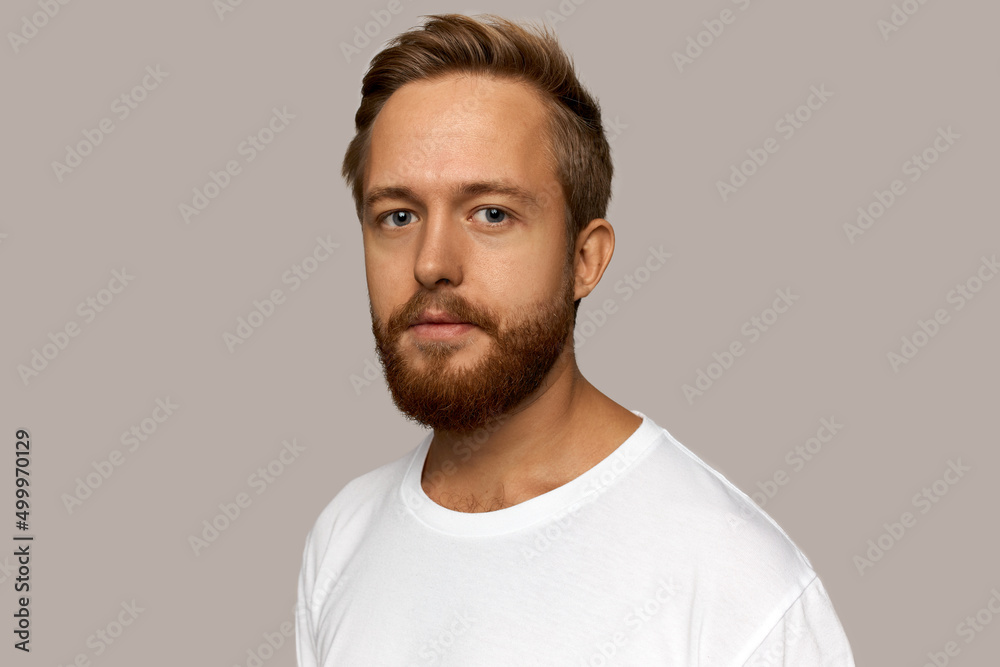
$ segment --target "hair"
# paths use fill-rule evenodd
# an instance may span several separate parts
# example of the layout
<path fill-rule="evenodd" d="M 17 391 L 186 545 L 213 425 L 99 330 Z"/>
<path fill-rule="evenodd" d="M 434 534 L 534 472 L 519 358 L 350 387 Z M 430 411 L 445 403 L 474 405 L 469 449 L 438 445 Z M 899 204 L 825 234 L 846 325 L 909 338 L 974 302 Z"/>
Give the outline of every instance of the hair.
<path fill-rule="evenodd" d="M 454 74 L 486 75 L 526 83 L 534 89 L 549 109 L 550 156 L 566 203 L 567 262 L 571 264 L 579 233 L 592 219 L 605 217 L 610 198 L 613 169 L 609 144 L 605 135 L 598 102 L 577 79 L 571 57 L 564 52 L 553 33 L 547 28 L 529 24 L 523 26 L 495 15 L 481 15 L 476 18 L 455 14 L 428 15 L 425 24 L 396 36 L 372 60 L 362 82 L 362 99 L 355 116 L 356 134 L 350 143 L 343 161 L 342 174 L 352 191 L 359 220 L 363 219 L 364 172 L 369 152 L 373 123 L 391 95 L 407 83 Z"/>

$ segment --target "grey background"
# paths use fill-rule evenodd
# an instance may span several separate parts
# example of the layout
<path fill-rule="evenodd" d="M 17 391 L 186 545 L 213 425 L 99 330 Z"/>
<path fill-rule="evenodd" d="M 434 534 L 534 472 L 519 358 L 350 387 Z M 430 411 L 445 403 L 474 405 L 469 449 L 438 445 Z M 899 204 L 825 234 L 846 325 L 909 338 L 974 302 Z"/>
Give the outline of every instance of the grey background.
<path fill-rule="evenodd" d="M 654 6 L 634 1 L 449 3 L 402 0 L 401 9 L 349 63 L 340 48 L 390 3 L 244 2 L 221 15 L 211 2 L 141 3 L 95 0 L 65 4 L 15 54 L 9 35 L 0 49 L 3 96 L 0 306 L 3 312 L 0 429 L 10 456 L 0 484 L 0 506 L 9 520 L 0 538 L 12 546 L 14 430 L 32 433 L 32 653 L 16 652 L 8 629 L 2 664 L 69 665 L 81 653 L 95 665 L 246 665 L 268 635 L 291 622 L 304 536 L 323 507 L 348 480 L 411 451 L 424 432 L 397 414 L 380 375 L 359 385 L 375 355 L 370 329 L 360 231 L 338 169 L 352 129 L 362 73 L 382 42 L 433 12 L 487 12 L 551 22 L 614 129 L 616 254 L 599 288 L 582 302 L 577 330 L 609 298 L 618 310 L 587 333 L 577 358 L 587 378 L 620 404 L 648 415 L 749 494 L 781 470 L 788 478 L 763 505 L 806 553 L 826 584 L 861 664 L 921 664 L 953 640 L 961 651 L 952 664 L 985 665 L 998 654 L 1000 621 L 965 640 L 956 626 L 985 607 L 1000 579 L 995 509 L 998 504 L 996 429 L 1000 281 L 990 281 L 959 311 L 947 295 L 1000 249 L 995 206 L 998 145 L 998 6 L 984 2 L 905 4 L 918 10 L 885 38 L 877 22 L 892 20 L 893 2 L 688 2 Z M 898 177 L 907 190 L 853 245 L 842 228 Z M 275 288 L 288 299 L 232 353 L 222 336 Z M 716 184 L 770 136 L 781 148 L 725 202 Z M 941 307 L 951 317 L 910 362 L 894 370 L 886 358 Z M 746 349 L 703 395 L 690 402 L 681 389 L 737 339 Z M 60 183 L 51 166 L 107 116 L 115 127 Z M 949 126 L 960 138 L 914 183 L 902 172 L 903 164 Z M 231 159 L 242 171 L 188 224 L 178 211 Z M 862 574 L 853 560 L 908 510 L 917 522 Z M 237 151 L 241 142 L 267 125 L 275 106 L 296 116 L 251 163 Z M 252 502 L 198 555 L 188 541 L 242 492 Z M 755 343 L 740 332 L 744 323 L 770 306 L 780 288 L 800 297 Z M 38 375 L 23 381 L 18 369 L 71 321 L 81 329 Z M 672 57 L 727 8 L 735 19 L 681 72 Z M 825 86 L 833 95 L 786 141 L 774 123 L 807 101 L 811 86 Z M 958 459 L 971 469 L 924 515 L 912 500 Z M 167 397 L 179 407 L 133 452 L 119 438 Z M 798 471 L 785 458 L 832 416 L 845 427 Z M 311 253 L 319 236 L 340 245 L 294 292 L 281 276 Z M 135 278 L 89 323 L 76 309 L 123 268 Z M 116 449 L 123 463 L 70 513 L 64 499 Z M 644 265 L 652 245 L 673 256 L 628 299 L 614 285 Z M 111 105 L 157 66 L 168 75 L 122 120 Z M 133 600 L 143 611 L 99 656 L 93 639 Z M 0 13 L 4 33 L 19 33 L 41 8 L 37 1 L 13 0 Z M 293 439 L 305 449 L 262 489 L 250 479 Z M 14 557 L 0 555 L 0 608 L 12 626 Z M 263 665 L 294 665 L 294 646 L 289 636 Z"/>

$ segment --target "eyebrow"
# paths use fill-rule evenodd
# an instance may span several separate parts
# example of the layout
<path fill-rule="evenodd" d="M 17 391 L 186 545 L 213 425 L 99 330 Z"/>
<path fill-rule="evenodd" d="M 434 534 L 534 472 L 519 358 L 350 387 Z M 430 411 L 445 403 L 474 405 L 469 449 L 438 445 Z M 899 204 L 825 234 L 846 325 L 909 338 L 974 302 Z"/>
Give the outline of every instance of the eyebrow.
<path fill-rule="evenodd" d="M 527 190 L 506 181 L 494 180 L 492 181 L 478 181 L 459 184 L 453 191 L 454 196 L 463 198 L 484 195 L 499 195 L 508 197 L 537 208 L 540 206 L 537 198 Z M 383 186 L 372 189 L 363 199 L 363 210 L 366 215 L 378 202 L 387 199 L 402 199 L 419 202 L 419 198 L 413 190 L 406 186 Z"/>

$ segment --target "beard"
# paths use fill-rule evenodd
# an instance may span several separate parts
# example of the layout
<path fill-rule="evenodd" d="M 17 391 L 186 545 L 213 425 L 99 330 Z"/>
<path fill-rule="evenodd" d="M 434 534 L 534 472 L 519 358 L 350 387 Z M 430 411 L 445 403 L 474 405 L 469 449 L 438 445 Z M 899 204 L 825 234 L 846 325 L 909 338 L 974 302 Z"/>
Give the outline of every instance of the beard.
<path fill-rule="evenodd" d="M 386 380 L 395 405 L 408 419 L 437 430 L 459 433 L 468 433 L 492 424 L 513 411 L 539 388 L 561 354 L 574 329 L 575 319 L 573 272 L 567 269 L 559 295 L 555 301 L 538 304 L 525 316 L 501 330 L 498 314 L 490 308 L 473 306 L 452 291 L 431 292 L 422 290 L 392 314 L 386 324 L 376 316 L 370 302 L 373 333 Z M 401 338 L 413 321 L 428 307 L 447 312 L 463 321 L 475 324 L 490 340 L 489 348 L 479 360 L 467 366 L 450 367 L 452 356 L 471 343 L 472 331 L 456 341 L 420 341 L 410 345 L 410 355 L 404 355 L 400 348 Z M 412 359 L 418 356 L 422 358 L 416 365 Z"/>

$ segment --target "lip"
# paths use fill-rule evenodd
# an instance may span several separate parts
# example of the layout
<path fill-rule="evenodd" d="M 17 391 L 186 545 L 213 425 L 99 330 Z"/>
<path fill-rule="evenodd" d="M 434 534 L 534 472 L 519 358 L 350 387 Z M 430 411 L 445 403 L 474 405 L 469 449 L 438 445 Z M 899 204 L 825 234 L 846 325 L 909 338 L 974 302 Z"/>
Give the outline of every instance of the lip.
<path fill-rule="evenodd" d="M 470 324 L 444 311 L 435 311 L 427 309 L 421 313 L 413 325 L 432 324 Z"/>
<path fill-rule="evenodd" d="M 426 339 L 445 340 L 461 337 L 476 328 L 476 325 L 465 322 L 427 322 L 412 325 L 410 329 L 417 337 Z"/>

